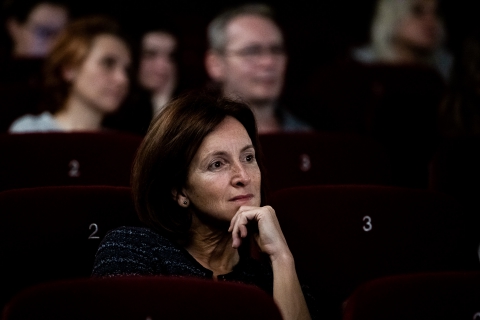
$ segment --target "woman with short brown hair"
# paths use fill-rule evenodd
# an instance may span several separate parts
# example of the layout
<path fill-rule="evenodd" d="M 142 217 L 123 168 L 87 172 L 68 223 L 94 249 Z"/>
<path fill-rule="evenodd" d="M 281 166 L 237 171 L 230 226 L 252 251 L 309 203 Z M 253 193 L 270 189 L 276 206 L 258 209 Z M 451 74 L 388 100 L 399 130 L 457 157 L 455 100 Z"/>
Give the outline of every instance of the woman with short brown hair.
<path fill-rule="evenodd" d="M 167 105 L 153 121 L 138 151 L 133 170 L 132 185 L 135 202 L 140 219 L 149 228 L 123 227 L 109 232 L 102 241 L 96 256 L 93 275 L 103 277 L 129 275 L 187 276 L 226 281 L 235 281 L 255 285 L 272 294 L 279 307 L 284 319 L 310 319 L 310 313 L 315 314 L 311 298 L 308 307 L 296 274 L 294 260 L 282 232 L 273 207 L 266 206 L 262 183 L 262 165 L 254 115 L 247 105 L 224 98 L 218 98 L 201 94 L 190 94 L 176 99 Z M 252 237 L 270 263 L 265 263 L 249 256 L 247 236 Z"/>

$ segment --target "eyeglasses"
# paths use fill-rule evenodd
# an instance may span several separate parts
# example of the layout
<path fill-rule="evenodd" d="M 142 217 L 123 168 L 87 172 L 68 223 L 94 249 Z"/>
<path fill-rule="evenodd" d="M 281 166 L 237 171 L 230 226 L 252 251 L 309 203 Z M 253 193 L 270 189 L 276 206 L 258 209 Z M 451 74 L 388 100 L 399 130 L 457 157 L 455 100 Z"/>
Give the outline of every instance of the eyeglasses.
<path fill-rule="evenodd" d="M 268 47 L 264 47 L 257 45 L 253 46 L 249 46 L 241 49 L 228 51 L 229 50 L 225 50 L 224 54 L 227 56 L 237 56 L 246 60 L 251 61 L 256 61 L 260 59 L 265 56 L 270 55 L 276 58 L 283 57 L 287 54 L 283 45 L 273 45 Z"/>
<path fill-rule="evenodd" d="M 61 29 L 61 28 L 54 27 L 38 24 L 30 24 L 29 26 L 28 24 L 28 29 L 33 35 L 39 39 L 45 40 L 54 38 L 55 37 L 60 33 Z"/>

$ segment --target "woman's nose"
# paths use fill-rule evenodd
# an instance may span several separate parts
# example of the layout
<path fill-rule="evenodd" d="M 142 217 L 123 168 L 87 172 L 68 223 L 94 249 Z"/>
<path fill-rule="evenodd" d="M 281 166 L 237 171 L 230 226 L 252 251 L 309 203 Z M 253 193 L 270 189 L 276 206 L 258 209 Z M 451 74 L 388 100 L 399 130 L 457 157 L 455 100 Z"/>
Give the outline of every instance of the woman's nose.
<path fill-rule="evenodd" d="M 126 85 L 129 83 L 129 77 L 126 71 L 122 68 L 118 68 L 115 73 L 114 76 L 114 78 L 119 84 Z"/>
<path fill-rule="evenodd" d="M 233 166 L 233 172 L 232 181 L 233 185 L 238 186 L 244 186 L 250 183 L 251 178 L 246 168 L 241 164 L 237 164 Z"/>

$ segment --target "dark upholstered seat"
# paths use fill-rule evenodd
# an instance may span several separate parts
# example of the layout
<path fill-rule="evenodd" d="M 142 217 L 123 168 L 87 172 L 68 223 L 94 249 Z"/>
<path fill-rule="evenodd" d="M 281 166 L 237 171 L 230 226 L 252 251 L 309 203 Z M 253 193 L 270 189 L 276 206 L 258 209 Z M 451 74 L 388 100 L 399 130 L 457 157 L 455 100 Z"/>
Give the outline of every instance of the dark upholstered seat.
<path fill-rule="evenodd" d="M 265 162 L 265 170 L 264 175 L 269 190 L 273 191 L 288 187 L 323 184 L 376 184 L 387 185 L 392 183 L 390 168 L 391 160 L 380 145 L 372 139 L 355 134 L 327 132 L 283 132 L 281 133 L 263 134 L 259 136 Z"/>
<path fill-rule="evenodd" d="M 0 305 L 6 302 L 11 296 L 27 286 L 46 281 L 86 277 L 91 274 L 94 258 L 100 241 L 108 230 L 125 225 L 141 225 L 135 211 L 129 188 L 125 187 L 95 186 L 65 186 L 61 187 L 45 187 L 9 190 L 0 192 L 0 254 L 2 262 L 0 277 L 1 288 Z"/>
<path fill-rule="evenodd" d="M 376 279 L 366 283 L 356 289 L 345 305 L 345 312 L 342 320 L 378 320 L 382 319 L 401 320 L 407 319 L 412 320 L 437 319 L 447 320 L 454 319 L 471 319 L 476 320 L 480 319 L 480 272 L 450 272 L 446 273 L 426 273 L 394 276 Z"/>
<path fill-rule="evenodd" d="M 233 319 L 262 319 L 281 320 L 282 318 L 273 298 L 259 288 L 250 285 L 228 282 L 218 282 L 190 278 L 168 277 L 118 277 L 102 279 L 80 279 L 47 283 L 26 289 L 11 300 L 4 312 L 2 320 L 49 319 L 53 320 L 68 319 L 96 319 L 100 320 L 109 319 L 125 320 L 136 319 L 152 320 L 159 319 Z"/>
<path fill-rule="evenodd" d="M 108 133 L 44 133 L 4 134 L 0 135 L 0 190 L 30 187 L 64 185 L 106 185 L 129 186 L 131 168 L 136 151 L 142 140 L 140 136 L 116 132 Z"/>
<path fill-rule="evenodd" d="M 281 226 L 294 257 L 299 275 L 324 293 L 326 298 L 333 300 L 330 306 L 336 306 L 337 311 L 341 311 L 341 304 L 356 287 L 366 281 L 383 276 L 418 272 L 480 270 L 480 264 L 476 251 L 465 236 L 466 221 L 455 199 L 447 195 L 426 190 L 383 186 L 340 185 L 338 186 L 311 186 L 286 189 L 275 192 L 270 196 L 270 203 L 276 211 Z"/>

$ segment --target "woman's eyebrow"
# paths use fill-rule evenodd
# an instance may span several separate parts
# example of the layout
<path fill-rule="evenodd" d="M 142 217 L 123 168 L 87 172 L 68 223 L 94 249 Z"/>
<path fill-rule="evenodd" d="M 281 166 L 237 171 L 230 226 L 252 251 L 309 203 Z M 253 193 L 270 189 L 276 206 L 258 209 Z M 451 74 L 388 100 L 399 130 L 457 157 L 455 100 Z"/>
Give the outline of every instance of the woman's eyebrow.
<path fill-rule="evenodd" d="M 205 157 L 214 156 L 224 156 L 230 154 L 227 151 L 219 150 L 215 151 L 213 151 L 206 154 Z M 244 152 L 246 150 L 251 148 L 254 149 L 253 145 L 251 144 L 245 146 L 239 151 Z"/>
<path fill-rule="evenodd" d="M 242 148 L 241 150 L 242 152 L 246 150 L 251 148 L 254 149 L 254 147 L 251 143 L 250 145 L 248 145 Z"/>

